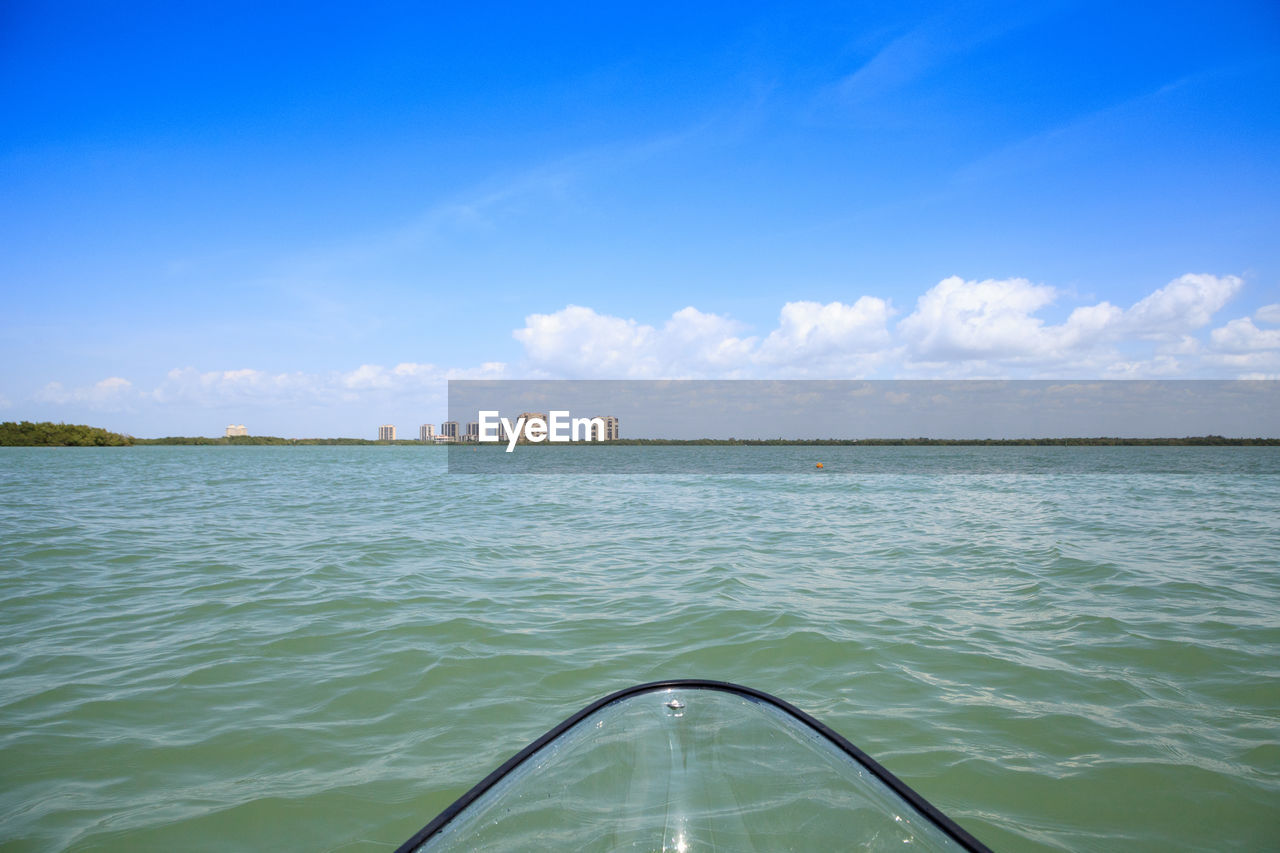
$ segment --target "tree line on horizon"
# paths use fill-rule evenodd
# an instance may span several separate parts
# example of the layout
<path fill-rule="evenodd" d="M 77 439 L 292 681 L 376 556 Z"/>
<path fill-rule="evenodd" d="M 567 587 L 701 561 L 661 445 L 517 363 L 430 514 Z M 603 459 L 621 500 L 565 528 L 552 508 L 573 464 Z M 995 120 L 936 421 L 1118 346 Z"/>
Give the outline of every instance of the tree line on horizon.
<path fill-rule="evenodd" d="M 0 446 L 129 446 L 135 442 L 131 437 L 92 426 L 60 423 L 23 421 L 0 423 Z"/>
<path fill-rule="evenodd" d="M 636 438 L 614 440 L 606 443 L 616 445 L 657 446 L 710 445 L 739 446 L 1280 446 L 1280 438 L 1252 437 L 1232 438 L 1219 435 L 1141 438 L 1099 437 L 949 439 L 921 437 L 908 438 L 816 439 L 791 439 L 783 438 L 761 439 L 644 439 Z"/>
<path fill-rule="evenodd" d="M 1068 438 L 974 439 L 903 438 L 827 439 L 647 439 L 633 438 L 586 444 L 601 444 L 631 446 L 1015 446 L 1280 446 L 1280 438 L 1230 438 L 1218 435 L 1172 438 L 1132 438 L 1110 437 Z M 182 436 L 142 439 L 87 425 L 24 421 L 0 423 L 0 446 L 48 447 L 166 445 L 249 446 L 328 446 L 383 445 L 429 446 L 417 440 L 388 441 L 352 438 L 323 438 L 291 439 L 272 436 L 187 437 Z M 468 444 L 454 444 L 450 447 L 466 447 Z"/>

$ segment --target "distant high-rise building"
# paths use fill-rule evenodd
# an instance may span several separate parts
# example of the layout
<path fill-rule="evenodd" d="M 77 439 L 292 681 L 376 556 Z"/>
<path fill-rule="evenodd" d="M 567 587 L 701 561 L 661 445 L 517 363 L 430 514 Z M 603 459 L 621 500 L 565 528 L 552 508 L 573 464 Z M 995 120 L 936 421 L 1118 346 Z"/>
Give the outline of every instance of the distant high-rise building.
<path fill-rule="evenodd" d="M 440 430 L 440 434 L 447 441 L 457 441 L 459 437 L 459 424 L 455 421 L 446 421 L 441 424 Z"/>
<path fill-rule="evenodd" d="M 590 440 L 594 441 L 608 441 L 617 440 L 620 436 L 620 432 L 619 419 L 614 416 L 596 416 L 596 419 L 603 421 L 603 430 L 600 429 L 599 425 L 593 424 L 591 428 Z"/>
<path fill-rule="evenodd" d="M 479 422 L 469 422 L 466 424 L 465 439 L 463 440 L 470 442 L 478 442 L 479 438 Z"/>
<path fill-rule="evenodd" d="M 420 426 L 419 440 L 423 442 L 432 442 L 434 439 L 434 426 L 431 424 L 424 424 Z"/>
<path fill-rule="evenodd" d="M 380 425 L 378 432 L 378 441 L 392 441 L 396 440 L 396 429 L 394 425 Z"/>
<path fill-rule="evenodd" d="M 546 413 L 532 412 L 522 412 L 519 417 L 524 420 L 523 425 L 518 432 L 518 440 L 522 442 L 530 441 L 528 432 L 530 420 L 539 419 L 542 423 L 542 429 L 540 430 L 542 437 L 539 441 L 546 441 L 548 416 Z"/>
<path fill-rule="evenodd" d="M 225 437 L 240 436 L 248 436 L 247 430 L 245 425 L 241 424 L 242 425 L 227 425 L 225 433 Z"/>

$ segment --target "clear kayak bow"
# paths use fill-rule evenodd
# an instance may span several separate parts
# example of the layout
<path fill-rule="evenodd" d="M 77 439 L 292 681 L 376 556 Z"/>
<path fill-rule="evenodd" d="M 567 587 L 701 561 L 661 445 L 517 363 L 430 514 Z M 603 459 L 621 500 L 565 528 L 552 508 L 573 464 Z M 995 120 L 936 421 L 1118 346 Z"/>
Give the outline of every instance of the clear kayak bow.
<path fill-rule="evenodd" d="M 982 844 L 842 736 L 790 704 L 760 691 L 724 682 L 681 680 L 638 685 L 600 699 L 543 735 L 466 793 L 398 849 L 397 853 L 474 850 L 659 851 L 898 850 L 987 851 Z"/>

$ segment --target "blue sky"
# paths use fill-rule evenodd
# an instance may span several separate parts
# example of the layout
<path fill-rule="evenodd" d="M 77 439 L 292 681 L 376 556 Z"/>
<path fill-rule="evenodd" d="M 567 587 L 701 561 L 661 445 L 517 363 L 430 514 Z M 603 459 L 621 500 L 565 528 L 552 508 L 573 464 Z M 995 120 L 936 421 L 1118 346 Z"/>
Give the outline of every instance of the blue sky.
<path fill-rule="evenodd" d="M 278 436 L 375 435 L 379 422 L 409 430 L 444 417 L 446 378 L 1121 378 L 1280 377 L 1280 7 L 1273 4 L 937 3 L 657 5 L 280 4 L 9 3 L 0 8 L 0 348 L 0 418 L 86 422 L 141 435 L 218 434 L 228 422 Z"/>

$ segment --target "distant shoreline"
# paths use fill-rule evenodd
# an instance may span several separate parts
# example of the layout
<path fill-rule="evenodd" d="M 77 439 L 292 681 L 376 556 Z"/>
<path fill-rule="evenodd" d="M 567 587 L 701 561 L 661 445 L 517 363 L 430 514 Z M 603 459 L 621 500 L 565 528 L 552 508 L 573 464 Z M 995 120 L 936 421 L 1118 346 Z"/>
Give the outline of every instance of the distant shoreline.
<path fill-rule="evenodd" d="M 860 439 L 708 439 L 622 439 L 598 442 L 578 442 L 559 444 L 520 442 L 520 447 L 689 446 L 1035 446 L 1280 446 L 1280 438 L 1234 438 L 1211 436 L 1136 438 L 1101 437 L 1028 438 L 1006 439 L 872 438 Z M 358 446 L 477 447 L 505 449 L 505 445 L 473 442 L 435 443 L 409 439 L 392 441 L 346 438 L 319 438 L 293 439 L 265 436 L 237 436 L 222 438 L 178 437 L 132 440 L 138 445 Z"/>
<path fill-rule="evenodd" d="M 804 446 L 864 446 L 873 447 L 898 446 L 1280 446 L 1280 438 L 1232 438 L 1215 435 L 1200 436 L 1139 438 L 1091 437 L 984 439 L 902 438 L 824 439 L 621 439 L 604 442 L 545 445 L 521 444 L 522 447 L 551 446 Z M 21 446 L 32 447 L 181 445 L 190 446 L 386 446 L 501 447 L 468 442 L 437 444 L 415 440 L 384 441 L 352 438 L 315 438 L 293 439 L 269 436 L 191 437 L 179 436 L 143 439 L 84 425 L 22 422 L 0 422 L 0 446 Z"/>

